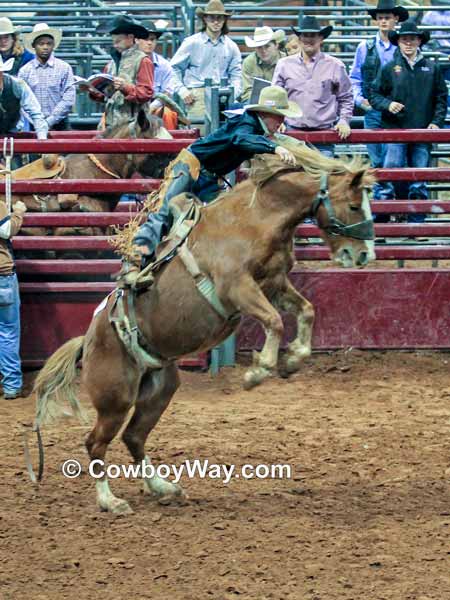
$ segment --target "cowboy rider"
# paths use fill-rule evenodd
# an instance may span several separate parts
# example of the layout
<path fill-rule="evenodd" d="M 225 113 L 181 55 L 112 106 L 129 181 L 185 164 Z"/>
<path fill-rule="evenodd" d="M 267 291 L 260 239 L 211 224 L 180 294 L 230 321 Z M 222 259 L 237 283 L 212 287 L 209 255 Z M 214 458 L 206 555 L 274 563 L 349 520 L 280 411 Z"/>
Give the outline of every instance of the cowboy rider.
<path fill-rule="evenodd" d="M 205 137 L 196 140 L 189 148 L 183 149 L 167 170 L 165 179 L 160 191 L 161 207 L 158 213 L 150 213 L 147 221 L 139 229 L 133 241 L 136 248 L 136 258 L 144 256 L 150 259 L 162 238 L 169 231 L 172 219 L 169 204 L 170 199 L 183 192 L 191 192 L 204 202 L 209 202 L 215 198 L 221 190 L 219 179 L 234 170 L 245 161 L 250 159 L 256 154 L 269 153 L 278 155 L 283 162 L 295 166 L 296 162 L 294 155 L 287 149 L 277 144 L 270 138 L 281 126 L 285 117 L 292 118 L 301 116 L 301 110 L 297 104 L 288 100 L 286 91 L 277 86 L 268 86 L 261 91 L 258 104 L 248 105 L 242 113 L 232 117 L 217 130 Z M 139 272 L 140 260 L 138 265 L 124 264 L 120 275 L 125 283 L 131 285 Z"/>

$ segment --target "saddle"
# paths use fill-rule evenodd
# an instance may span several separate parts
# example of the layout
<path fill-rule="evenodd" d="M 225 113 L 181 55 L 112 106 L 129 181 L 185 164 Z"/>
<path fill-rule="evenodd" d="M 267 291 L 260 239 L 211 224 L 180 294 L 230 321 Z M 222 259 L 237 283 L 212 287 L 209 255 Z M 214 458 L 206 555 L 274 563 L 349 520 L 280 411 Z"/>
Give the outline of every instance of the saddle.
<path fill-rule="evenodd" d="M 156 248 L 156 259 L 145 267 L 139 274 L 134 283 L 133 287 L 140 290 L 145 289 L 151 285 L 153 281 L 155 272 L 165 263 L 175 256 L 177 249 L 181 247 L 195 226 L 201 220 L 201 209 L 202 205 L 198 198 L 192 194 L 188 193 L 183 193 L 176 196 L 170 200 L 169 205 L 170 211 L 173 216 L 174 223 L 169 232 Z"/>
<path fill-rule="evenodd" d="M 12 171 L 12 175 L 13 179 L 29 180 L 54 178 L 62 174 L 65 169 L 65 162 L 63 158 L 57 155 L 45 155 L 45 157 L 36 160 L 30 163 Z"/>

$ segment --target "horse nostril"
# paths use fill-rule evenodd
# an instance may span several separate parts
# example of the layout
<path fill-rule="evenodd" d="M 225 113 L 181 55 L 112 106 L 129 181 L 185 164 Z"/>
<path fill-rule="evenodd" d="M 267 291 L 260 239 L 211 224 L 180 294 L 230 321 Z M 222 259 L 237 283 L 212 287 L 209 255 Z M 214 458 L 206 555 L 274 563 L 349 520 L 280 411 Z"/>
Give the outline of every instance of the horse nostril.
<path fill-rule="evenodd" d="M 347 248 L 343 248 L 339 253 L 338 255 L 338 259 L 342 266 L 348 268 L 348 267 L 352 267 L 354 264 L 354 257 L 352 249 Z"/>
<path fill-rule="evenodd" d="M 362 266 L 364 266 L 368 264 L 368 253 L 365 251 L 363 251 L 359 253 L 359 254 L 357 262 L 357 265 Z"/>

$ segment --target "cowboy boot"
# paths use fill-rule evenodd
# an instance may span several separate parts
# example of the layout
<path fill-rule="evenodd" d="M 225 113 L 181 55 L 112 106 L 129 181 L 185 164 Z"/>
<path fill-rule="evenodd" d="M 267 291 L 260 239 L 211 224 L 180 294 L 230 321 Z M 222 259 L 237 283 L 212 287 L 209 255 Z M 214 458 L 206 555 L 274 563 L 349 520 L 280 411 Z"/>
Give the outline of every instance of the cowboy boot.
<path fill-rule="evenodd" d="M 134 285 L 141 271 L 142 255 L 138 250 L 134 250 L 127 261 L 126 257 L 122 259 L 121 268 L 118 272 L 111 276 L 117 281 L 117 288 L 132 288 Z"/>

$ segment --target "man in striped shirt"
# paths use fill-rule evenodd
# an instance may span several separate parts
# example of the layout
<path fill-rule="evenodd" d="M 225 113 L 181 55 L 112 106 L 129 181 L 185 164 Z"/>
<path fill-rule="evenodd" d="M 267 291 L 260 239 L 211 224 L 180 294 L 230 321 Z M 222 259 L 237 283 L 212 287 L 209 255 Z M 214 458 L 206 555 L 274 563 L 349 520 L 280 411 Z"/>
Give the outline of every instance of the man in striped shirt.
<path fill-rule="evenodd" d="M 40 104 L 43 113 L 50 129 L 57 130 L 64 130 L 69 128 L 68 117 L 76 98 L 73 73 L 70 65 L 54 56 L 54 51 L 58 46 L 61 40 L 62 34 L 60 30 L 48 27 L 45 23 L 40 23 L 34 26 L 33 32 L 25 36 L 25 45 L 27 49 L 32 50 L 36 53 L 36 57 L 20 69 L 18 76 L 26 82 L 34 93 Z"/>

